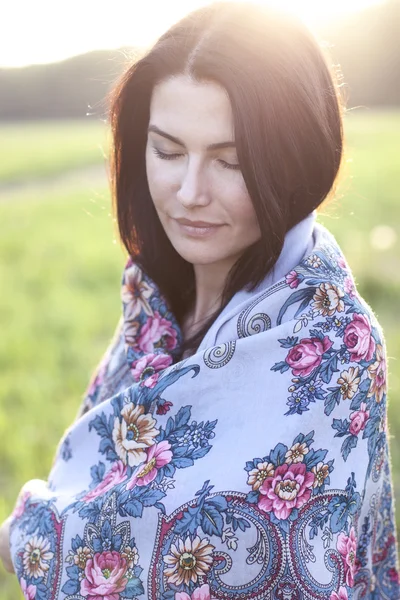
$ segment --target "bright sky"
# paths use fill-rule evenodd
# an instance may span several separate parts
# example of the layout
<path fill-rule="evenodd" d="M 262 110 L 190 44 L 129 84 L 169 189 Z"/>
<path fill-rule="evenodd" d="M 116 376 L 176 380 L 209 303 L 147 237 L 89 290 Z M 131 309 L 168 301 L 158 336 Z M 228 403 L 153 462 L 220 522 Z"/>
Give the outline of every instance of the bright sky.
<path fill-rule="evenodd" d="M 191 10 L 207 3 L 211 0 L 111 0 L 111 2 L 101 2 L 97 0 L 10 0 L 3 3 L 1 10 L 2 26 L 0 36 L 0 66 L 22 66 L 27 64 L 51 62 L 96 49 L 117 48 L 123 46 L 134 46 L 147 45 L 153 41 L 174 22 Z M 274 4 L 297 13 L 312 28 L 321 21 L 361 9 L 385 0 L 265 0 L 265 3 Z"/>

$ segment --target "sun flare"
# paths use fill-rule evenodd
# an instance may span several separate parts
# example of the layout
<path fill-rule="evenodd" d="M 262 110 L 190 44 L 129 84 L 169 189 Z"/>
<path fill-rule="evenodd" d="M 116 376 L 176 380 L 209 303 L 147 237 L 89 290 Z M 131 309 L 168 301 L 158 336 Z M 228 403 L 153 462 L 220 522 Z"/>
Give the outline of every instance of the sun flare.
<path fill-rule="evenodd" d="M 202 5 L 209 4 L 211 0 L 172 0 L 166 3 L 159 0 L 148 0 L 140 5 L 132 0 L 115 0 L 110 8 L 102 10 L 94 0 L 71 0 L 67 3 L 62 1 L 56 3 L 52 0 L 37 0 L 33 3 L 21 0 L 4 4 L 2 11 L 2 22 L 9 25 L 3 29 L 0 39 L 0 67 L 22 66 L 28 64 L 52 62 L 95 49 L 116 48 L 123 46 L 147 46 L 174 22 L 188 12 Z M 323 21 L 382 2 L 382 0 L 274 0 L 254 0 L 263 3 L 278 6 L 296 14 L 313 28 Z"/>

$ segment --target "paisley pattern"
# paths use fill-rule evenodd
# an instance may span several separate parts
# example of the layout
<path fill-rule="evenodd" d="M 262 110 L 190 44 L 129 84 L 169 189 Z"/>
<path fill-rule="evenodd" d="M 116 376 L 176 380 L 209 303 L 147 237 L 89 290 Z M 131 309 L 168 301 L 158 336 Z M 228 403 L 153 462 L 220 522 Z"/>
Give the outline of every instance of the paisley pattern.
<path fill-rule="evenodd" d="M 387 368 L 384 336 L 373 311 L 358 294 L 349 268 L 335 239 L 323 226 L 314 225 L 312 250 L 281 279 L 248 295 L 238 294 L 217 320 L 194 355 L 181 361 L 182 335 L 177 322 L 153 281 L 129 258 L 124 269 L 121 290 L 123 313 L 114 335 L 85 392 L 79 414 L 61 440 L 47 482 L 28 482 L 22 489 L 14 509 L 10 540 L 14 567 L 25 597 L 31 600 L 111 600 L 141 598 L 153 600 L 301 600 L 396 599 L 400 597 L 397 548 L 387 426 Z"/>
<path fill-rule="evenodd" d="M 231 359 L 234 353 L 235 349 L 235 341 L 231 341 L 231 342 L 223 344 L 219 346 L 214 347 L 204 353 L 204 362 L 208 368 L 220 368 L 226 365 Z"/>
<path fill-rule="evenodd" d="M 169 517 L 160 514 L 156 538 L 156 548 L 150 569 L 152 585 L 149 591 L 149 598 L 174 598 L 179 589 L 189 594 L 200 577 L 203 585 L 206 580 L 212 598 L 275 598 L 287 593 L 285 588 L 296 590 L 297 597 L 325 599 L 334 590 L 347 585 L 353 587 L 357 569 L 354 536 L 354 524 L 361 504 L 353 473 L 349 479 L 345 490 L 323 490 L 329 482 L 329 474 L 333 469 L 333 461 L 324 462 L 327 450 L 315 450 L 311 447 L 313 431 L 306 436 L 299 434 L 290 448 L 279 443 L 267 457 L 247 462 L 245 469 L 252 491 L 246 494 L 235 492 L 211 493 L 213 486 L 206 481 L 194 500 L 180 507 Z M 313 575 L 313 564 L 317 562 L 314 550 L 318 537 L 321 537 L 320 550 L 331 577 L 327 583 L 320 585 Z M 199 567 L 193 542 L 197 538 L 209 551 L 210 561 Z M 229 583 L 229 574 L 238 570 L 246 576 L 240 585 Z M 170 571 L 169 564 L 175 562 L 178 570 Z M 243 569 L 244 556 L 248 570 Z M 182 556 L 187 561 L 182 568 Z M 248 573 L 254 575 L 249 581 Z"/>

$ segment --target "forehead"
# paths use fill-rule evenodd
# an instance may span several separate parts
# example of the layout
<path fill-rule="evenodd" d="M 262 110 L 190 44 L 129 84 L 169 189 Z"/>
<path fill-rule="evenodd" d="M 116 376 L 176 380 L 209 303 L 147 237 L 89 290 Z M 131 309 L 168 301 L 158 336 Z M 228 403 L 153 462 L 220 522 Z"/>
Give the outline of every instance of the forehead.
<path fill-rule="evenodd" d="M 170 78 L 157 84 L 153 91 L 150 106 L 150 123 L 154 125 L 187 143 L 194 142 L 205 145 L 215 142 L 234 140 L 234 132 L 233 115 L 229 98 L 225 89 L 214 82 L 196 82 L 184 75 Z"/>

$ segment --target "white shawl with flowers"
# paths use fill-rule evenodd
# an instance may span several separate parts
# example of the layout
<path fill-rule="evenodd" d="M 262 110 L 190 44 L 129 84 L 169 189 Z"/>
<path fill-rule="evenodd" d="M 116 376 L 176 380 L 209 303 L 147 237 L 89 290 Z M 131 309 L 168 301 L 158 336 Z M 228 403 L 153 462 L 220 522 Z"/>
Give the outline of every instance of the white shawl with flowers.
<path fill-rule="evenodd" d="M 180 600 L 299 600 L 400 599 L 395 523 L 388 443 L 386 397 L 386 358 L 383 334 L 374 314 L 357 292 L 352 274 L 334 237 L 316 221 L 314 213 L 287 233 L 283 250 L 273 270 L 254 292 L 239 291 L 212 325 L 194 356 L 179 361 L 182 338 L 177 322 L 153 281 L 128 259 L 122 281 L 123 314 L 114 337 L 89 386 L 79 417 L 64 434 L 47 482 L 31 481 L 22 488 L 13 515 L 10 540 L 13 564 L 26 599 L 33 600 L 117 600 L 121 599 Z"/>

